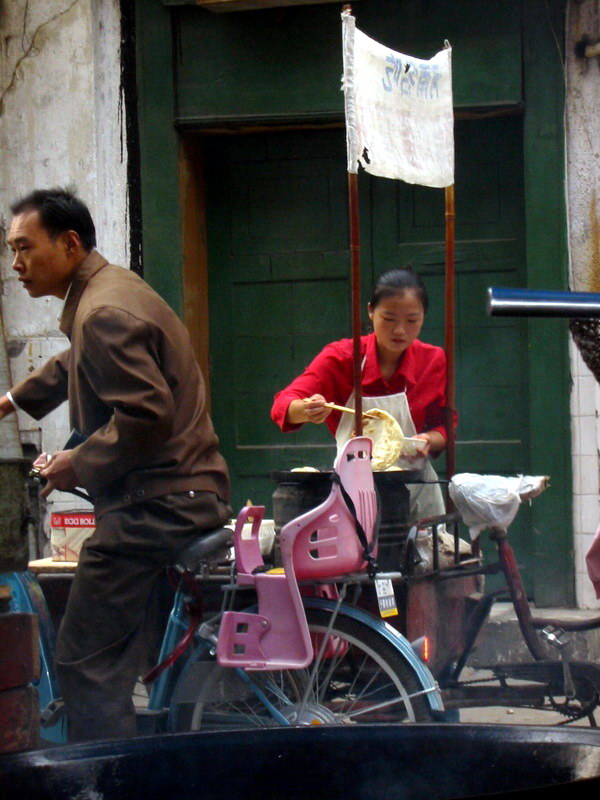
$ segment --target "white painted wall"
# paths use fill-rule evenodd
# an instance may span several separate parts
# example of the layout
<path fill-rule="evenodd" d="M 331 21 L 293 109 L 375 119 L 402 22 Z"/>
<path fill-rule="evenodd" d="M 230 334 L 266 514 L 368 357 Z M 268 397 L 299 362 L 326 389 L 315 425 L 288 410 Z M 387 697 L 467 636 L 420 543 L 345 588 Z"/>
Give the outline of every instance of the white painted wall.
<path fill-rule="evenodd" d="M 72 185 L 89 206 L 97 228 L 98 249 L 111 261 L 128 266 L 127 168 L 124 106 L 120 101 L 120 23 L 119 0 L 13 0 L 1 3 L 0 26 L 0 225 L 1 245 L 10 219 L 9 204 L 34 188 Z M 3 246 L 0 253 L 1 305 L 13 384 L 47 358 L 69 345 L 57 327 L 61 304 L 56 298 L 30 299 L 12 273 L 10 252 Z M 19 412 L 21 439 L 49 452 L 61 448 L 69 433 L 66 404 L 40 423 Z M 72 496 L 53 493 L 53 510 L 83 505 Z"/>
<path fill-rule="evenodd" d="M 600 292 L 600 58 L 577 58 L 573 50 L 584 35 L 595 41 L 600 40 L 600 2 L 596 0 L 569 0 L 567 20 L 566 63 L 567 98 L 566 115 L 567 198 L 569 218 L 569 237 L 571 288 L 575 290 Z M 600 483 L 599 460 L 600 428 L 600 388 L 583 362 L 575 345 L 571 342 L 571 357 L 573 388 L 571 400 L 573 446 L 574 506 L 574 546 L 576 570 L 576 595 L 578 607 L 599 608 L 592 585 L 587 575 L 585 557 L 600 521 Z"/>

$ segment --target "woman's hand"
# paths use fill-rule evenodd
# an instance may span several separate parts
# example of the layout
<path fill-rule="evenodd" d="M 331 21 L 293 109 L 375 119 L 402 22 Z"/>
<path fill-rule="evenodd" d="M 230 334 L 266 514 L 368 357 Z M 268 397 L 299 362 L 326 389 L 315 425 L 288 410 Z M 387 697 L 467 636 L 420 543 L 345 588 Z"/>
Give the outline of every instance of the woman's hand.
<path fill-rule="evenodd" d="M 291 402 L 287 414 L 287 422 L 294 424 L 301 424 L 307 422 L 311 422 L 315 424 L 321 424 L 327 419 L 331 412 L 331 409 L 325 406 L 326 400 L 321 394 L 315 394 L 308 398 L 296 399 Z"/>
<path fill-rule="evenodd" d="M 431 431 L 417 434 L 410 438 L 424 440 L 427 442 L 425 449 L 421 451 L 418 455 L 410 457 L 406 457 L 408 460 L 413 461 L 425 456 L 438 454 L 445 449 L 446 441 L 442 434 L 437 431 Z"/>
<path fill-rule="evenodd" d="M 410 438 L 415 439 L 424 440 L 426 444 L 425 448 L 419 451 L 413 455 L 403 455 L 402 458 L 411 463 L 416 462 L 428 456 L 431 449 L 431 442 L 429 433 L 424 433 L 420 434 L 416 434 Z"/>

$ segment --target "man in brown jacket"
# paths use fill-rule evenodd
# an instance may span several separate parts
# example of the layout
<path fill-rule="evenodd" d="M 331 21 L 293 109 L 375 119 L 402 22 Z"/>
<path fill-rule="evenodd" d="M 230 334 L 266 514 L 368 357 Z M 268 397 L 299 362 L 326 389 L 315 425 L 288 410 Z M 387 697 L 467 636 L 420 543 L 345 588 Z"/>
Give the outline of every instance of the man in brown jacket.
<path fill-rule="evenodd" d="M 185 328 L 173 311 L 144 281 L 127 269 L 109 264 L 95 249 L 95 228 L 87 207 L 67 189 L 36 190 L 13 205 L 8 243 L 14 254 L 13 268 L 31 297 L 53 296 L 66 298 L 59 326 L 70 340 L 70 348 L 54 357 L 0 399 L 0 419 L 17 407 L 39 419 L 68 399 L 71 426 L 87 438 L 81 445 L 50 455 L 40 473 L 48 481 L 43 493 L 82 486 L 91 494 L 96 514 L 96 530 L 84 545 L 57 641 L 56 663 L 59 681 L 67 711 L 70 741 L 135 734 L 135 717 L 131 696 L 143 655 L 143 620 L 154 582 L 167 564 L 173 563 L 177 553 L 203 531 L 217 528 L 230 518 L 228 474 L 206 406 L 205 386 Z"/>

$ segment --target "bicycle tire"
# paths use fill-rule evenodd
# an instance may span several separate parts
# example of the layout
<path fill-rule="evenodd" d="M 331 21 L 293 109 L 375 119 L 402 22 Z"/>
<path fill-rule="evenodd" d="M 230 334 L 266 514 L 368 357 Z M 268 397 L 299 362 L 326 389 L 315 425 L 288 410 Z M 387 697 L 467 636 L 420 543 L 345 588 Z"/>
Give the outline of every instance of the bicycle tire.
<path fill-rule="evenodd" d="M 303 670 L 247 672 L 252 684 L 265 694 L 276 710 L 275 716 L 236 670 L 220 667 L 207 648 L 197 650 L 174 692 L 169 717 L 169 729 L 173 731 L 196 730 L 226 730 L 293 725 L 386 724 L 404 722 L 431 722 L 434 716 L 417 677 L 405 658 L 390 642 L 365 623 L 340 613 L 334 622 L 325 651 L 313 676 L 313 669 L 331 617 L 329 611 L 307 608 L 307 619 L 315 647 L 313 663 Z"/>

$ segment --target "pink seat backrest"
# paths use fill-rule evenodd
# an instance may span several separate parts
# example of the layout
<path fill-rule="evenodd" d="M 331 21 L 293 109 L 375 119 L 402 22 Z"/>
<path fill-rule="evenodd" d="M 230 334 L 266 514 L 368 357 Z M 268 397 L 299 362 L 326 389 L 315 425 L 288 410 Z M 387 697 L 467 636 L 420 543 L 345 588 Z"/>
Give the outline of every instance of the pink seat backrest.
<path fill-rule="evenodd" d="M 284 566 L 292 563 L 297 579 L 327 578 L 363 570 L 366 566 L 362 545 L 357 535 L 355 521 L 343 497 L 339 486 L 333 483 L 329 496 L 322 504 L 284 525 L 280 534 L 281 553 Z M 336 459 L 334 467 L 347 493 L 353 501 L 357 517 L 363 528 L 369 543 L 373 540 L 377 511 L 377 502 L 371 465 L 372 443 L 369 437 L 357 437 L 348 441 Z"/>
<path fill-rule="evenodd" d="M 258 506 L 250 507 L 246 506 L 240 510 L 236 522 L 234 534 L 234 543 L 236 558 L 236 565 L 239 576 L 252 575 L 255 570 L 264 566 L 263 560 L 260 549 L 259 530 L 266 511 L 265 506 Z M 246 523 L 251 523 L 251 532 L 248 538 L 243 538 L 243 530 Z"/>

